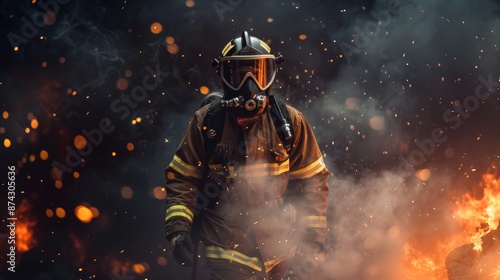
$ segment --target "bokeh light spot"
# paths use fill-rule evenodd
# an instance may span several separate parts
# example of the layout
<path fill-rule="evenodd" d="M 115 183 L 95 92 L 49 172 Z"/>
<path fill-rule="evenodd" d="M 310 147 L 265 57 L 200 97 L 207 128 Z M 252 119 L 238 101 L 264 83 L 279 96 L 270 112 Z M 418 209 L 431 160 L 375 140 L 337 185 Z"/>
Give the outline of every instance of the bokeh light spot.
<path fill-rule="evenodd" d="M 8 119 L 9 115 L 8 111 L 4 111 L 2 114 L 2 116 L 4 119 Z"/>
<path fill-rule="evenodd" d="M 97 218 L 100 214 L 99 210 L 95 207 L 90 207 L 90 209 L 92 213 L 93 218 Z"/>
<path fill-rule="evenodd" d="M 377 131 L 381 130 L 385 128 L 385 122 L 383 117 L 379 116 L 374 116 L 370 118 L 369 122 L 370 126 L 372 129 Z"/>
<path fill-rule="evenodd" d="M 179 48 L 177 44 L 173 43 L 175 44 L 171 44 L 167 45 L 167 51 L 171 54 L 177 54 L 179 52 Z"/>
<path fill-rule="evenodd" d="M 123 91 L 127 89 L 129 84 L 127 80 L 123 78 L 119 78 L 116 85 L 118 89 Z"/>
<path fill-rule="evenodd" d="M 60 218 L 64 218 L 66 216 L 66 212 L 63 208 L 59 207 L 57 208 L 56 209 L 56 216 Z"/>
<path fill-rule="evenodd" d="M 54 24 L 56 20 L 56 16 L 54 12 L 50 11 L 50 12 L 44 14 L 43 16 L 43 20 L 46 25 L 50 25 Z"/>
<path fill-rule="evenodd" d="M 55 182 L 55 186 L 57 189 L 61 189 L 63 185 L 62 182 L 63 181 L 57 180 Z"/>
<path fill-rule="evenodd" d="M 142 264 L 134 264 L 133 267 L 133 271 L 138 274 L 143 274 L 146 270 L 144 265 Z"/>
<path fill-rule="evenodd" d="M 348 97 L 345 101 L 345 105 L 347 109 L 352 110 L 359 110 L 360 102 L 360 100 L 356 98 L 352 97 Z"/>
<path fill-rule="evenodd" d="M 167 44 L 174 44 L 175 42 L 175 41 L 174 37 L 170 36 L 168 36 L 165 40 Z"/>
<path fill-rule="evenodd" d="M 305 34 L 301 34 L 300 36 L 299 34 L 299 39 L 302 40 L 306 40 L 307 39 L 307 35 Z"/>
<path fill-rule="evenodd" d="M 194 0 L 186 0 L 185 3 L 185 5 L 189 8 L 191 8 L 195 6 L 195 4 Z"/>
<path fill-rule="evenodd" d="M 77 149 L 84 149 L 86 147 L 87 143 L 87 141 L 84 136 L 80 135 L 76 135 L 74 139 L 74 144 Z"/>
<path fill-rule="evenodd" d="M 37 119 L 32 119 L 31 122 L 31 124 L 30 124 L 33 129 L 37 129 L 39 125 L 39 123 Z"/>
<path fill-rule="evenodd" d="M 129 142 L 128 144 L 127 142 L 127 150 L 129 151 L 133 151 L 135 147 L 134 144 Z"/>
<path fill-rule="evenodd" d="M 157 22 L 153 22 L 155 23 L 152 23 L 150 27 L 150 31 L 154 34 L 158 34 L 162 32 L 163 28 L 161 24 Z"/>
<path fill-rule="evenodd" d="M 8 148 L 11 146 L 11 142 L 10 139 L 4 139 L 4 145 L 7 149 Z"/>
<path fill-rule="evenodd" d="M 40 153 L 40 158 L 43 160 L 47 160 L 49 155 L 47 151 L 45 150 L 41 150 Z"/>
<path fill-rule="evenodd" d="M 200 93 L 204 94 L 205 95 L 209 93 L 209 88 L 206 86 L 201 86 L 200 89 Z"/>
<path fill-rule="evenodd" d="M 132 188 L 131 188 L 128 186 L 124 186 L 123 188 L 122 186 L 121 193 L 122 197 L 126 199 L 131 199 L 133 196 L 133 192 Z"/>
<path fill-rule="evenodd" d="M 417 171 L 417 176 L 420 180 L 425 181 L 429 180 L 431 176 L 431 171 L 428 169 L 422 169 Z"/>
<path fill-rule="evenodd" d="M 54 215 L 54 213 L 52 209 L 46 209 L 46 210 L 45 212 L 47 217 L 52 218 Z"/>
<path fill-rule="evenodd" d="M 75 208 L 75 216 L 83 223 L 88 223 L 92 220 L 93 216 L 93 214 L 91 210 L 87 207 L 83 205 L 80 205 Z"/>
<path fill-rule="evenodd" d="M 168 262 L 166 258 L 161 256 L 157 257 L 157 263 L 161 266 L 166 266 Z"/>
<path fill-rule="evenodd" d="M 160 186 L 153 188 L 153 194 L 156 199 L 162 200 L 166 198 L 166 191 L 164 187 L 158 187 Z"/>

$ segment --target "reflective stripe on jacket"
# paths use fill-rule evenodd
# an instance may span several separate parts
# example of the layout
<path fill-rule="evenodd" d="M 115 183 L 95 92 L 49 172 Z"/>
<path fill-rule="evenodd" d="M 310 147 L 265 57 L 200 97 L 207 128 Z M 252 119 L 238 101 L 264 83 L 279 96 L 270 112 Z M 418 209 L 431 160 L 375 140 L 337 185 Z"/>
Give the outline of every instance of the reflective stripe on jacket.
<path fill-rule="evenodd" d="M 283 147 L 269 112 L 252 119 L 239 120 L 227 112 L 223 131 L 213 131 L 209 133 L 222 133 L 222 138 L 210 159 L 205 160 L 204 141 L 203 133 L 208 133 L 207 128 L 203 126 L 203 120 L 210 105 L 208 105 L 195 112 L 188 125 L 172 161 L 166 170 L 167 205 L 165 231 L 167 237 L 178 231 L 191 231 L 191 225 L 196 214 L 203 210 L 201 235 L 206 244 L 212 248 L 207 257 L 228 258 L 223 252 L 239 252 L 233 255 L 236 260 L 243 260 L 255 268 L 255 257 L 266 264 L 267 270 L 278 261 L 290 257 L 297 247 L 302 252 L 314 254 L 322 250 L 326 241 L 326 218 L 329 174 L 311 128 L 302 114 L 291 106 L 287 106 L 291 118 L 294 135 L 293 144 L 289 152 Z"/>

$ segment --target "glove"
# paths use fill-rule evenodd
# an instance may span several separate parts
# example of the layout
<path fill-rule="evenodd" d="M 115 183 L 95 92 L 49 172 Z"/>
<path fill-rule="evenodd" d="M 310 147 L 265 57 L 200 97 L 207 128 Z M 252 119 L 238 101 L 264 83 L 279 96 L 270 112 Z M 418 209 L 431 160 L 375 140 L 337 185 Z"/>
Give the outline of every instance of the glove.
<path fill-rule="evenodd" d="M 182 266 L 191 266 L 191 258 L 188 253 L 193 253 L 193 244 L 189 232 L 179 232 L 174 234 L 174 236 L 171 240 L 171 243 L 175 260 Z"/>

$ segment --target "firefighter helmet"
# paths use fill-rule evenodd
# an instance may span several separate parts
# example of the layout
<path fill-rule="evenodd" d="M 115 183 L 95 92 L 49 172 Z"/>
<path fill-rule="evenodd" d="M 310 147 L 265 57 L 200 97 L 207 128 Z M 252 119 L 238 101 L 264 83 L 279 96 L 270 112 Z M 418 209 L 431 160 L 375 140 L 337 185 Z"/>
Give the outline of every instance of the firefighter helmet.
<path fill-rule="evenodd" d="M 277 72 L 277 64 L 283 62 L 283 56 L 276 57 L 272 52 L 268 44 L 257 38 L 249 35 L 247 31 L 243 31 L 241 36 L 230 41 L 223 49 L 219 58 L 213 61 L 213 65 L 217 70 L 223 82 L 224 96 L 226 100 L 233 98 L 241 97 L 246 101 L 257 98 L 258 94 L 268 96 Z"/>

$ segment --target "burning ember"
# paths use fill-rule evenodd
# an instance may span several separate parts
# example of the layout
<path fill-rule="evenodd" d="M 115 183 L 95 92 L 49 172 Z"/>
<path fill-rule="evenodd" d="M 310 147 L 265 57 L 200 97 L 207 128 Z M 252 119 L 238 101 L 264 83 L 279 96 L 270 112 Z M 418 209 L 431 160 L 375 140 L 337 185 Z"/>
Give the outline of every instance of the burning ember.
<path fill-rule="evenodd" d="M 16 239 L 17 253 L 21 254 L 28 251 L 36 245 L 37 243 L 33 236 L 33 229 L 37 222 L 33 217 L 29 214 L 31 210 L 31 206 L 27 199 L 23 199 L 20 204 L 16 212 L 16 217 L 18 217 L 16 224 Z"/>

